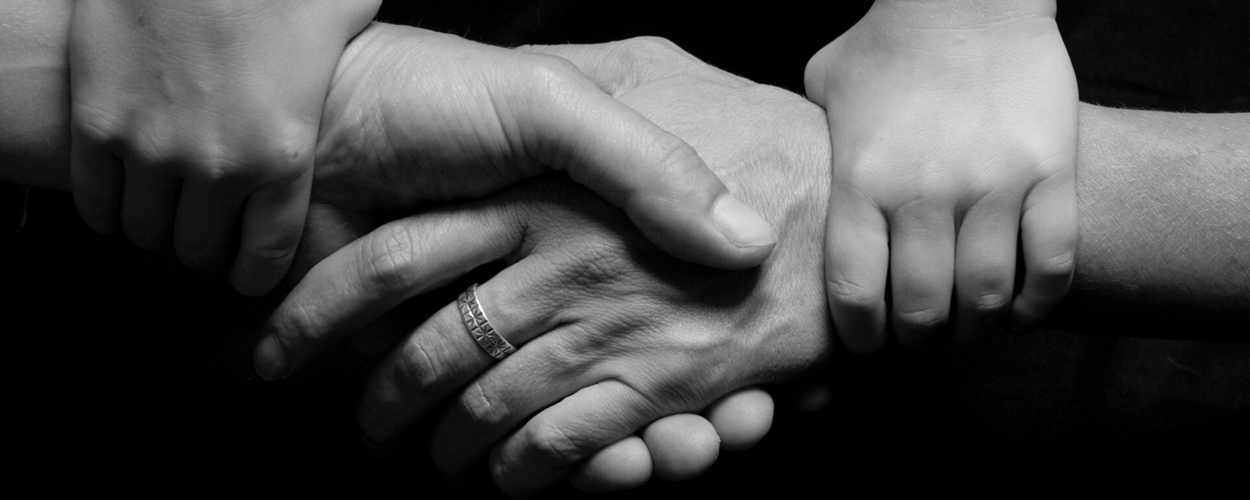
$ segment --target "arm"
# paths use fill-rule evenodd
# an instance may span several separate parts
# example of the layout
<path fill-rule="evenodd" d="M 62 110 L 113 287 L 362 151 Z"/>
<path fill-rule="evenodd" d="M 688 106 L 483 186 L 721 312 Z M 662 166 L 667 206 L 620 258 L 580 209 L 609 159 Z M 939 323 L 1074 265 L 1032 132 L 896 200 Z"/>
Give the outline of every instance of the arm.
<path fill-rule="evenodd" d="M 449 305 L 418 327 L 380 367 L 363 400 L 360 417 L 365 433 L 381 443 L 395 442 L 444 397 L 452 398 L 451 410 L 440 419 L 432 445 L 438 465 L 453 475 L 470 471 L 489 455 L 496 481 L 507 491 L 520 494 L 546 485 L 584 455 L 665 414 L 696 409 L 734 387 L 783 380 L 807 369 L 832 347 L 825 333 L 829 327 L 812 269 L 817 269 L 830 157 L 820 112 L 787 93 L 719 73 L 662 42 L 634 40 L 605 46 L 540 48 L 574 61 L 601 82 L 616 82 L 620 99 L 714 155 L 745 158 L 756 167 L 725 175 L 782 225 L 782 239 L 773 258 L 754 275 L 697 272 L 654 254 L 598 204 L 558 184 L 532 186 L 471 205 L 435 210 L 386 225 L 368 234 L 369 224 L 335 236 L 344 226 L 325 224 L 322 236 L 344 242 L 365 234 L 315 266 L 276 312 L 256 360 L 262 365 L 275 361 L 273 347 L 307 355 L 366 324 L 413 291 L 450 278 L 443 273 L 502 259 L 510 265 L 481 286 L 477 292 L 495 327 L 520 350 L 498 363 L 469 339 L 454 305 Z M 1123 285 L 1162 287 L 1226 320 L 1225 335 L 1244 335 L 1244 299 L 1209 302 L 1208 290 L 1177 290 L 1173 278 L 1136 276 L 1122 266 L 1108 272 Z M 1220 295 L 1245 291 L 1248 279 L 1234 238 L 1223 237 L 1203 265 L 1212 278 L 1222 274 Z M 1078 290 L 1112 290 L 1094 275 L 1124 254 L 1130 239 L 1088 234 L 1098 240 L 1078 270 Z M 1158 225 L 1143 222 L 1141 209 L 1113 201 L 1089 206 L 1094 218 L 1109 220 L 1123 231 L 1170 248 Z M 1084 176 L 1079 191 L 1095 198 L 1139 195 L 1150 190 L 1169 191 L 1157 178 L 1135 186 L 1118 170 L 1090 163 L 1089 169 L 1117 184 L 1114 188 Z M 1215 165 L 1198 166 L 1240 193 L 1248 181 L 1245 150 L 1234 148 Z M 1097 137 L 1103 130 L 1117 134 L 1151 114 L 1113 112 L 1088 106 L 1083 124 Z M 1181 213 L 1192 221 L 1213 222 L 1210 212 L 1178 206 L 1149 206 L 1146 213 Z M 1090 141 L 1091 159 L 1133 159 L 1131 154 Z M 1225 137 L 1232 138 L 1245 128 L 1247 116 L 1239 116 Z M 648 74 L 636 75 L 636 60 L 657 62 Z M 1186 146 L 1227 150 L 1227 145 L 1215 140 Z M 1153 167 L 1167 168 L 1168 158 L 1149 153 Z M 295 368 L 307 360 L 282 359 Z M 1103 305 L 1090 298 L 1088 308 Z"/>
<path fill-rule="evenodd" d="M 1080 252 L 1072 299 L 1054 323 L 1064 328 L 1098 331 L 1118 322 L 1137 326 L 1121 332 L 1165 336 L 1244 338 L 1246 284 L 1247 203 L 1239 203 L 1250 190 L 1250 155 L 1243 142 L 1250 119 L 1245 115 L 1206 115 L 1111 109 L 1082 104 L 1077 190 L 1082 214 L 1081 241 L 1093 247 Z M 68 94 L 65 61 L 69 1 L 10 2 L 3 6 L 11 28 L 0 31 L 0 151 L 0 181 L 68 191 Z M 1201 321 L 1215 329 L 1174 328 L 1178 322 Z M 347 89 L 341 85 L 331 99 L 345 99 Z M 1111 307 L 1112 314 L 1089 314 L 1102 307 Z M 1186 254 L 1196 258 L 1170 260 Z M 1166 236 L 1183 232 L 1184 238 Z"/>
<path fill-rule="evenodd" d="M 370 114 L 378 123 L 352 123 L 363 129 L 386 125 L 390 132 L 420 133 L 427 141 L 408 141 L 406 150 L 382 151 L 387 138 L 375 135 L 362 138 L 377 146 L 360 158 L 317 156 L 317 164 L 372 159 L 370 167 L 406 180 L 405 189 L 374 201 L 391 209 L 412 209 L 411 205 L 396 207 L 395 203 L 426 203 L 478 196 L 550 170 L 561 170 L 626 211 L 649 238 L 670 253 L 690 261 L 716 267 L 736 269 L 756 266 L 772 252 L 773 228 L 755 210 L 739 202 L 692 148 L 610 97 L 565 62 L 552 58 L 510 52 L 502 49 L 467 51 L 453 43 L 410 46 L 406 65 L 387 75 L 393 82 L 403 77 L 427 86 L 404 95 L 414 104 L 428 108 L 421 119 L 391 123 L 385 115 Z M 4 155 L 16 158 L 53 150 L 45 132 L 65 125 L 48 121 L 30 124 L 23 119 L 67 92 L 66 53 L 71 2 L 36 2 L 17 0 L 0 5 L 0 13 L 15 21 L 5 27 L 3 57 L 6 96 L 40 97 L 33 107 L 15 101 L 0 109 L 8 119 Z M 0 179 L 68 189 L 71 180 L 61 158 L 36 156 L 37 162 L 0 175 Z M 334 110 L 324 109 L 321 118 L 347 127 L 351 117 L 334 116 Z M 322 139 L 318 146 L 353 140 L 349 133 Z M 173 102 L 174 107 L 193 106 L 194 100 Z M 383 104 L 384 96 L 372 96 L 373 100 L 363 104 Z M 352 47 L 372 46 L 358 37 Z M 345 94 L 342 102 L 354 104 Z"/>

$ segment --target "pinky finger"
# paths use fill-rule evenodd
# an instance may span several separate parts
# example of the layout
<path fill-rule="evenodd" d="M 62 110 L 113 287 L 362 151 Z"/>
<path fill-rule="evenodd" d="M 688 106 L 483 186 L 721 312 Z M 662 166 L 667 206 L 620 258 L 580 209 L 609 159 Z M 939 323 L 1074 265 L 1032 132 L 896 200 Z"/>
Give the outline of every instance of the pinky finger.
<path fill-rule="evenodd" d="M 75 203 L 80 215 L 89 227 L 96 231 L 106 233 L 115 231 L 119 225 L 119 217 L 121 206 L 121 192 L 124 176 L 123 165 L 115 155 L 80 125 L 74 125 L 71 131 L 70 166 L 71 182 Z"/>
<path fill-rule="evenodd" d="M 248 198 L 242 217 L 242 231 L 239 249 L 230 273 L 231 282 L 240 293 L 253 296 L 263 295 L 277 285 L 285 275 L 293 260 L 301 237 L 308 208 L 312 179 L 311 171 L 307 171 L 292 182 L 277 184 L 255 192 Z"/>
<path fill-rule="evenodd" d="M 1073 175 L 1068 173 L 1059 178 L 1051 178 L 1059 184 L 1040 194 L 1031 194 L 1030 198 L 1040 198 L 1034 203 L 1026 199 L 1026 207 L 1021 220 L 1021 234 L 1025 271 L 1023 287 L 1018 297 L 1012 303 L 1011 322 L 1016 328 L 1035 328 L 1045 317 L 1065 296 L 1070 288 L 1075 267 L 1076 252 L 1079 236 L 1078 217 Z"/>

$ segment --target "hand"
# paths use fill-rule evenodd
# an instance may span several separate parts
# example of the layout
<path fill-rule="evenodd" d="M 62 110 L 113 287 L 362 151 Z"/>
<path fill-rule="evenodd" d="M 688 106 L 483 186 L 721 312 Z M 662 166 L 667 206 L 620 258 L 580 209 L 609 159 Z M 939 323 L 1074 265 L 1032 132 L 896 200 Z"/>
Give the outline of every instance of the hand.
<path fill-rule="evenodd" d="M 327 100 L 318 150 L 315 197 L 342 207 L 371 210 L 404 210 L 457 199 L 477 197 L 552 169 L 560 170 L 624 210 L 650 241 L 683 260 L 729 269 L 750 268 L 762 262 L 770 253 L 776 238 L 772 225 L 735 197 L 690 146 L 611 97 L 569 63 L 559 58 L 493 47 L 434 32 L 377 24 L 360 35 L 344 53 Z M 721 172 L 733 167 L 715 165 Z"/>
<path fill-rule="evenodd" d="M 1066 293 L 1071 282 L 1077 238 L 1075 183 L 1077 89 L 1072 68 L 1054 22 L 1054 6 L 1027 14 L 995 12 L 1008 3 L 993 3 L 972 20 L 958 16 L 947 2 L 910 2 L 879 0 L 861 21 L 810 59 L 805 76 L 808 97 L 827 108 L 834 156 L 826 246 L 827 289 L 833 320 L 843 341 L 854 352 L 871 352 L 884 346 L 889 323 L 901 345 L 927 345 L 950 322 L 955 340 L 975 341 L 1010 323 L 1033 327 Z M 1021 241 L 1025 268 L 1023 284 L 1013 301 L 1018 236 Z M 891 310 L 887 321 L 887 288 L 891 290 Z"/>
<path fill-rule="evenodd" d="M 618 213 L 585 192 L 546 179 L 470 205 L 428 212 L 383 226 L 318 263 L 277 310 L 257 351 L 258 372 L 269 375 L 290 373 L 325 346 L 367 324 L 405 298 L 426 291 L 484 263 L 505 258 L 511 265 L 477 289 L 494 326 L 520 351 L 497 363 L 469 337 L 454 305 L 448 305 L 415 330 L 380 368 L 363 400 L 360 415 L 365 434 L 384 446 L 397 440 L 447 396 L 454 396 L 451 408 L 441 420 L 431 444 L 440 467 L 453 476 L 475 468 L 493 447 L 490 459 L 497 483 L 509 494 L 529 493 L 555 481 L 582 459 L 664 415 L 698 410 L 737 387 L 782 380 L 812 366 L 830 348 L 820 280 L 815 276 L 829 152 L 819 111 L 792 94 L 753 84 L 706 66 L 664 43 L 644 40 L 597 46 L 536 49 L 568 58 L 624 101 L 709 153 L 714 165 L 752 165 L 722 176 L 745 198 L 766 207 L 783 228 L 775 256 L 757 271 L 719 272 L 671 260 L 640 240 Z M 712 414 L 714 431 L 726 438 Z"/>
<path fill-rule="evenodd" d="M 114 231 L 119 223 L 131 240 L 144 248 L 162 248 L 172 241 L 181 259 L 195 269 L 212 270 L 231 265 L 231 279 L 241 292 L 252 295 L 264 294 L 283 278 L 299 241 L 312 181 L 313 149 L 326 90 L 343 47 L 375 15 L 381 0 L 180 1 L 148 0 L 114 1 L 75 1 L 69 42 L 72 108 L 71 174 L 76 203 L 85 221 L 97 231 Z"/>

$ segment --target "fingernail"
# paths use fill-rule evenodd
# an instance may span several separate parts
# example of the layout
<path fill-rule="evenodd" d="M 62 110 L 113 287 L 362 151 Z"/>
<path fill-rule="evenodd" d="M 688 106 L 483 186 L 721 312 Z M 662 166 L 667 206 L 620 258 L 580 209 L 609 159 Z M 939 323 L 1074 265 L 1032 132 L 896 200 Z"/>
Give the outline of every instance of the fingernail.
<path fill-rule="evenodd" d="M 272 335 L 268 335 L 259 342 L 254 360 L 254 369 L 263 380 L 274 381 L 284 378 L 288 365 L 287 359 L 276 337 Z"/>
<path fill-rule="evenodd" d="M 721 233 L 735 245 L 741 247 L 756 247 L 776 244 L 776 233 L 773 227 L 753 209 L 733 196 L 728 194 L 721 197 L 716 203 L 713 209 L 713 219 Z"/>

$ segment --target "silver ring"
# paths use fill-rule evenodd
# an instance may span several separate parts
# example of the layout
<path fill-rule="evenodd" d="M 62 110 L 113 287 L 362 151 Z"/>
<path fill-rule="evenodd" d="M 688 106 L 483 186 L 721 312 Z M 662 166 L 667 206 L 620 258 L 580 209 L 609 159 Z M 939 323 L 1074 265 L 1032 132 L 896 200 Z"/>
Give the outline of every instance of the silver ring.
<path fill-rule="evenodd" d="M 502 360 L 507 356 L 516 351 L 516 348 L 500 335 L 489 322 L 477 298 L 476 293 L 477 284 L 473 284 L 458 297 L 458 305 L 464 324 L 473 338 L 485 352 L 498 360 Z"/>

